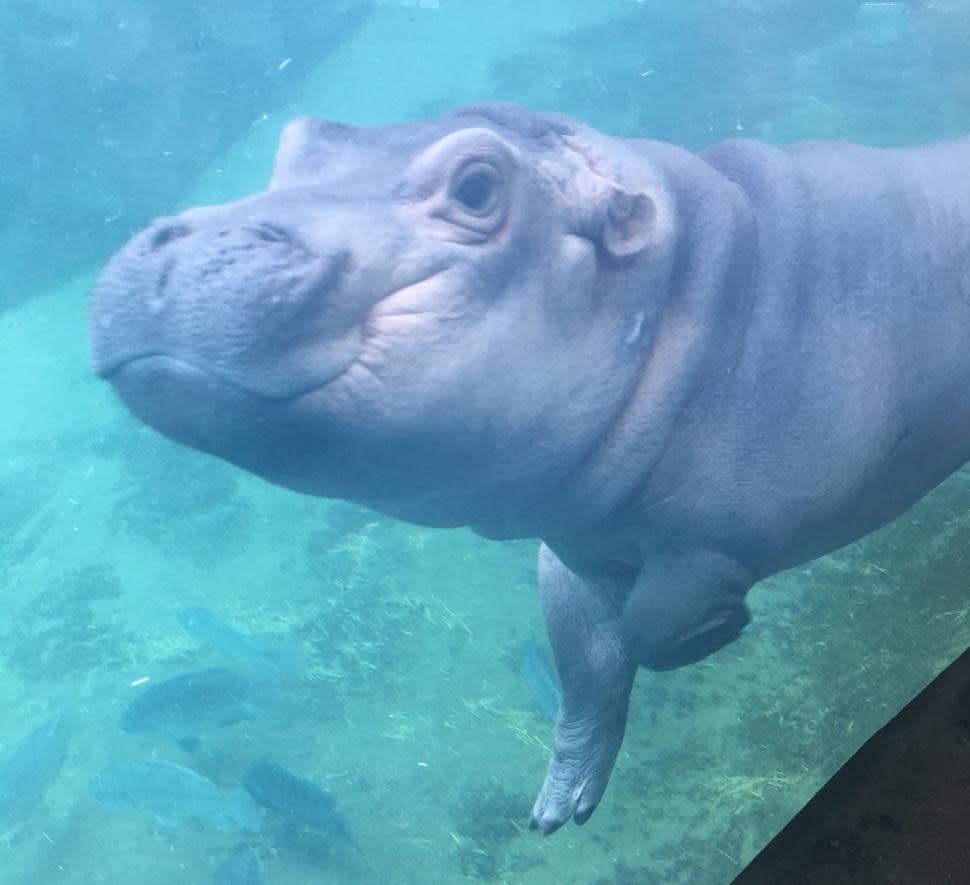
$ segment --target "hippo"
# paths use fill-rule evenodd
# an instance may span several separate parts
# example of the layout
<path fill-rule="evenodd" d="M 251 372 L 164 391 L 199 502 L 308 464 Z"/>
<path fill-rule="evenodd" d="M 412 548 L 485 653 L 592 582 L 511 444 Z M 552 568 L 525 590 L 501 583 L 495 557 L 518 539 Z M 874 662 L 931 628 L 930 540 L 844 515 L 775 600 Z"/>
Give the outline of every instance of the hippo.
<path fill-rule="evenodd" d="M 970 459 L 970 139 L 895 150 L 823 141 L 784 147 L 733 139 L 697 153 L 661 141 L 607 136 L 571 118 L 502 104 L 478 104 L 424 122 L 360 127 L 302 117 L 285 126 L 269 187 L 241 200 L 161 218 L 133 237 L 105 267 L 91 299 L 92 364 L 136 416 L 170 437 L 301 493 L 345 499 L 426 526 L 467 526 L 490 539 L 539 538 L 538 585 L 562 693 L 547 774 L 529 824 L 547 835 L 570 819 L 584 824 L 604 794 L 624 733 L 631 690 L 638 669 L 667 670 L 697 662 L 738 638 L 750 618 L 744 597 L 757 581 L 846 545 L 891 520 Z"/>

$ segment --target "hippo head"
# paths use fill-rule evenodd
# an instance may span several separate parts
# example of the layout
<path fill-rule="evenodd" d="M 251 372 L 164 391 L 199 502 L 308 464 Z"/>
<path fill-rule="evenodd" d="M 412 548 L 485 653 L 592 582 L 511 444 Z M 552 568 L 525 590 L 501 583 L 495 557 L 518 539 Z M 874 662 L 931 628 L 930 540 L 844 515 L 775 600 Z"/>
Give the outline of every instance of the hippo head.
<path fill-rule="evenodd" d="M 358 128 L 314 119 L 298 119 L 285 127 L 269 189 L 235 202 L 162 218 L 132 238 L 105 268 L 92 300 L 93 363 L 134 413 L 168 436 L 241 465 L 275 482 L 304 492 L 350 499 L 405 518 L 436 525 L 473 524 L 495 535 L 537 534 L 534 513 L 591 452 L 633 392 L 672 263 L 672 213 L 665 190 L 648 165 L 570 119 L 493 105 L 468 107 L 432 122 Z"/>

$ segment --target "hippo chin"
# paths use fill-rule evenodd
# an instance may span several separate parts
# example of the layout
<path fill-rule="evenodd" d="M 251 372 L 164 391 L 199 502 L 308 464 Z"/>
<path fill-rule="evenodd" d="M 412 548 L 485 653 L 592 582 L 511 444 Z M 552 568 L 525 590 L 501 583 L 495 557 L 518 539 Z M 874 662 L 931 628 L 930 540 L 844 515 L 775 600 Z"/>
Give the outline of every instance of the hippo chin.
<path fill-rule="evenodd" d="M 359 128 L 302 118 L 285 128 L 270 188 L 244 200 L 158 220 L 110 261 L 92 299 L 93 362 L 135 414 L 164 433 L 304 493 L 345 498 L 407 520 L 435 526 L 467 525 L 492 538 L 539 537 L 539 589 L 563 691 L 549 771 L 532 812 L 532 825 L 545 833 L 590 816 L 603 794 L 623 737 L 631 688 L 638 666 L 663 670 L 695 662 L 737 638 L 749 619 L 744 596 L 755 581 L 851 542 L 898 515 L 970 458 L 970 139 L 906 150 L 881 150 L 841 143 L 811 143 L 783 149 L 752 141 L 730 141 L 696 154 L 662 142 L 608 137 L 570 119 L 497 104 L 466 107 L 429 123 Z"/>

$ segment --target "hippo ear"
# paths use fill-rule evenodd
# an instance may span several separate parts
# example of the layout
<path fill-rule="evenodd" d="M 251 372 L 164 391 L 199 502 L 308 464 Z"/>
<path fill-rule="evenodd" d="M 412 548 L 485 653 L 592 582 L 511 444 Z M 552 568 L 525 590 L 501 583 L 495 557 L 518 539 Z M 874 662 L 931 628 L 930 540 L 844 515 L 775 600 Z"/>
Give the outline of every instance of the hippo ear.
<path fill-rule="evenodd" d="M 602 244 L 611 255 L 618 258 L 628 257 L 639 252 L 655 239 L 658 225 L 658 209 L 653 199 L 646 192 L 629 192 L 613 186 L 610 192 L 601 234 Z"/>

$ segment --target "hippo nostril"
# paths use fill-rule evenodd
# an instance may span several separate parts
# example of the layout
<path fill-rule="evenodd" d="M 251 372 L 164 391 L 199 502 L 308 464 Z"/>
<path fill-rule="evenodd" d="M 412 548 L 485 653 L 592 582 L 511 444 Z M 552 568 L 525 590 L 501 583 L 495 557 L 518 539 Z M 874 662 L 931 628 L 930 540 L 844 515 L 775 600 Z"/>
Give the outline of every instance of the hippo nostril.
<path fill-rule="evenodd" d="M 178 223 L 165 223 L 154 230 L 150 242 L 150 247 L 154 250 L 160 249 L 170 242 L 190 234 L 190 230 L 186 225 Z"/>
<path fill-rule="evenodd" d="M 263 224 L 253 230 L 257 237 L 266 242 L 287 242 L 292 239 L 283 229 L 271 224 Z"/>

